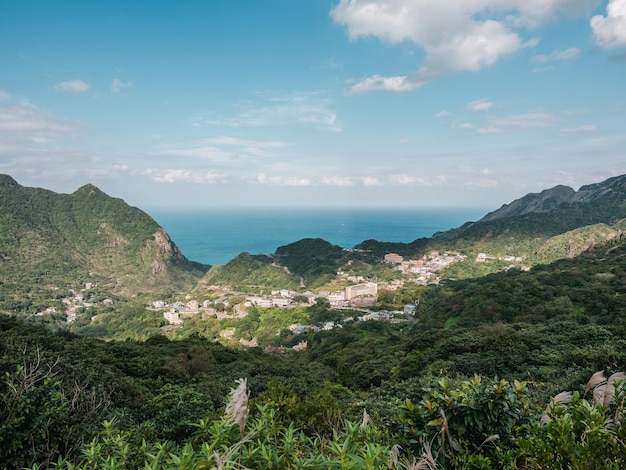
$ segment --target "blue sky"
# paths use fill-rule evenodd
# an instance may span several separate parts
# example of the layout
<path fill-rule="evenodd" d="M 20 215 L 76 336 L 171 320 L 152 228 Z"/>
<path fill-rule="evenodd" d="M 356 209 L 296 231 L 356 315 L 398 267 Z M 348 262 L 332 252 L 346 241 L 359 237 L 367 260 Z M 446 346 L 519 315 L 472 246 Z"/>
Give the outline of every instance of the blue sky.
<path fill-rule="evenodd" d="M 106 1 L 0 1 L 0 172 L 10 174 L 21 184 L 68 193 L 89 182 L 141 209 L 220 207 L 476 207 L 494 209 L 525 194 L 561 184 L 577 187 L 626 172 L 626 0 L 445 0 L 316 0 Z"/>

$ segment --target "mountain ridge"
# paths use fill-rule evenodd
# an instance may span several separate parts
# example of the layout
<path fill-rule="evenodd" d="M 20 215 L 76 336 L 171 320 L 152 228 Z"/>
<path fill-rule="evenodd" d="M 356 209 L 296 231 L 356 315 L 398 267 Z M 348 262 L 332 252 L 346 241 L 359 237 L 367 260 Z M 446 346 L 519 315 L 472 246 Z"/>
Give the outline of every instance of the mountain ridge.
<path fill-rule="evenodd" d="M 560 185 L 555 186 L 537 193 L 530 193 L 508 204 L 505 204 L 495 211 L 489 213 L 479 220 L 479 222 L 484 222 L 501 218 L 523 215 L 529 213 L 545 213 L 558 208 L 564 204 L 571 203 L 587 203 L 608 196 L 616 194 L 626 194 L 626 174 L 609 178 L 601 182 L 584 185 L 577 191 L 568 186 Z"/>

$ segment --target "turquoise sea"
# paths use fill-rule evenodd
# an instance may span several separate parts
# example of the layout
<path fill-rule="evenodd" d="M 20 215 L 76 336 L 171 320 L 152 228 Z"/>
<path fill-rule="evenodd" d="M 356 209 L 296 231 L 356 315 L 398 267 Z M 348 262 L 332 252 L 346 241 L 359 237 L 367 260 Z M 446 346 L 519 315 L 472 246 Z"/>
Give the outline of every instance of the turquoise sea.
<path fill-rule="evenodd" d="M 243 251 L 255 254 L 272 254 L 279 247 L 306 238 L 321 238 L 345 248 L 350 248 L 367 239 L 391 242 L 409 242 L 422 237 L 430 237 L 436 232 L 457 227 L 468 221 L 476 221 L 490 211 L 487 209 L 459 209 L 309 209 L 302 210 L 286 209 L 243 209 L 188 211 L 150 211 L 150 215 L 165 229 L 187 258 L 206 264 L 225 264 Z"/>

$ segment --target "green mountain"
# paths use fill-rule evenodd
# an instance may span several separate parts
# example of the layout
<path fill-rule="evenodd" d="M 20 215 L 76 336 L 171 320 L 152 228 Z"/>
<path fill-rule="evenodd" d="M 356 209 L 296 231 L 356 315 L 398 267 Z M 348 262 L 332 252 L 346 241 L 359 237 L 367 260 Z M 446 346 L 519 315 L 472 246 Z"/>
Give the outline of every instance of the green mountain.
<path fill-rule="evenodd" d="M 626 174 L 608 179 L 604 182 L 583 186 L 577 191 L 564 186 L 559 186 L 537 193 L 529 194 L 488 214 L 477 222 L 468 222 L 457 228 L 434 234 L 432 238 L 422 238 L 409 243 L 387 243 L 368 239 L 357 246 L 379 257 L 388 252 L 396 252 L 406 257 L 417 256 L 431 250 L 456 250 L 472 255 L 483 251 L 495 256 L 513 255 L 522 257 L 532 263 L 547 262 L 581 253 L 595 244 L 613 239 L 623 233 L 623 219 L 626 219 Z M 555 239 L 566 240 L 567 247 L 560 251 L 555 249 Z"/>
<path fill-rule="evenodd" d="M 340 247 L 321 239 L 306 238 L 278 248 L 272 256 L 260 255 L 252 255 L 246 252 L 242 253 L 223 266 L 214 266 L 201 281 L 197 286 L 201 290 L 211 285 L 228 286 L 236 291 L 255 292 L 279 289 L 296 289 L 301 288 L 314 289 L 333 279 L 337 271 L 345 262 L 348 258 L 347 253 Z"/>
<path fill-rule="evenodd" d="M 264 255 L 252 255 L 244 251 L 225 265 L 214 265 L 198 284 L 197 288 L 202 290 L 211 285 L 229 286 L 233 291 L 256 292 L 266 292 L 273 289 L 295 289 L 299 287 L 300 283 L 298 276 L 290 273 L 288 269 L 275 264 L 272 257 Z"/>
<path fill-rule="evenodd" d="M 186 259 L 164 230 L 146 213 L 128 205 L 123 200 L 110 197 L 91 184 L 85 185 L 71 194 L 58 194 L 48 190 L 21 186 L 9 176 L 0 174 L 0 269 L 2 298 L 6 302 L 32 290 L 80 288 L 86 283 L 98 284 L 100 290 L 119 295 L 133 295 L 150 292 L 167 293 L 191 288 L 209 267 Z"/>
<path fill-rule="evenodd" d="M 526 264 L 533 265 L 572 257 L 624 235 L 626 228 L 626 175 L 612 178 L 600 183 L 583 186 L 577 191 L 565 186 L 559 186 L 536 193 L 529 194 L 488 214 L 478 221 L 470 222 L 449 231 L 436 233 L 430 238 L 420 238 L 409 243 L 366 240 L 355 246 L 356 250 L 348 252 L 322 239 L 305 239 L 280 247 L 269 257 L 237 257 L 226 265 L 212 270 L 202 284 L 233 285 L 248 289 L 267 288 L 281 288 L 294 285 L 293 278 L 278 277 L 275 273 L 283 266 L 288 274 L 300 277 L 300 286 L 314 289 L 331 281 L 338 269 L 344 268 L 348 260 L 376 266 L 386 253 L 397 253 L 407 258 L 420 258 L 433 250 L 460 252 L 472 258 L 479 253 L 486 253 L 493 258 L 511 256 L 522 258 Z M 453 265 L 447 275 L 458 278 L 480 276 L 500 269 L 507 264 L 503 263 L 468 266 L 464 264 Z"/>
<path fill-rule="evenodd" d="M 626 193 L 626 175 L 606 179 L 604 182 L 582 186 L 577 192 L 570 187 L 559 185 L 545 190 L 540 193 L 531 193 L 509 204 L 505 204 L 499 209 L 488 214 L 481 219 L 482 222 L 532 213 L 545 213 L 557 209 L 572 210 L 565 205 L 579 203 L 597 205 L 609 200 L 623 200 Z"/>
<path fill-rule="evenodd" d="M 560 186 L 535 194 L 529 194 L 487 215 L 475 223 L 467 223 L 457 229 L 437 234 L 437 238 L 448 240 L 508 237 L 516 236 L 549 237 L 585 226 L 602 223 L 611 224 L 626 217 L 626 174 L 608 179 L 603 182 L 581 187 L 579 191 Z"/>

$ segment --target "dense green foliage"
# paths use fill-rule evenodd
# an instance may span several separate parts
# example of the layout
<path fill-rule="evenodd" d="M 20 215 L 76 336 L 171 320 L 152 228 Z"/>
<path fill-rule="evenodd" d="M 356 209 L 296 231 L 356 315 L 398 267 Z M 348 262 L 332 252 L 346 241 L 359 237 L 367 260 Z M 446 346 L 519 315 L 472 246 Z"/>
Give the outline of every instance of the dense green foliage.
<path fill-rule="evenodd" d="M 290 272 L 302 277 L 305 284 L 308 288 L 319 287 L 333 278 L 338 268 L 343 265 L 347 255 L 340 247 L 321 239 L 304 239 L 297 242 L 284 246 L 279 247 L 276 251 L 275 256 L 276 262 L 288 268 Z"/>
<path fill-rule="evenodd" d="M 188 261 L 152 218 L 142 211 L 127 205 L 124 201 L 108 196 L 93 185 L 86 185 L 71 194 L 58 194 L 44 189 L 23 187 L 6 175 L 0 175 L 0 271 L 2 281 L 0 288 L 0 309 L 5 311 L 28 312 L 41 301 L 56 298 L 55 293 L 58 289 L 80 288 L 88 281 L 113 294 L 133 295 L 142 292 L 157 292 L 162 293 L 191 288 L 204 273 L 207 267 Z"/>
<path fill-rule="evenodd" d="M 570 189 L 564 192 L 560 186 L 539 194 L 530 194 L 486 216 L 478 222 L 467 222 L 458 228 L 435 234 L 431 239 L 421 238 L 409 243 L 395 243 L 367 240 L 356 246 L 380 258 L 386 253 L 395 252 L 407 257 L 416 257 L 433 250 L 444 250 L 459 251 L 471 256 L 484 251 L 495 257 L 511 255 L 522 258 L 532 264 L 551 262 L 561 258 L 575 256 L 597 245 L 623 237 L 626 215 L 626 176 L 620 176 L 592 185 L 584 186 L 577 193 Z M 481 273 L 455 271 L 452 277 L 473 277 L 485 274 L 485 267 Z M 502 268 L 496 265 L 491 272 Z"/>
<path fill-rule="evenodd" d="M 225 266 L 212 269 L 195 290 L 175 292 L 198 278 L 197 271 L 159 234 L 153 219 L 88 185 L 68 196 L 20 186 L 8 177 L 0 177 L 0 242 L 0 309 L 13 315 L 0 315 L 0 468 L 356 468 L 624 468 L 623 374 L 582 388 L 592 374 L 602 369 L 607 376 L 626 368 L 626 250 L 622 177 L 588 187 L 581 193 L 560 189 L 526 197 L 478 222 L 447 233 L 405 244 L 364 241 L 364 251 L 349 252 L 320 239 L 307 239 L 279 248 L 274 256 L 242 254 Z M 464 261 L 449 266 L 446 280 L 435 287 L 412 284 L 378 292 L 379 309 L 401 310 L 405 304 L 418 304 L 414 317 L 396 314 L 393 321 L 357 321 L 361 311 L 331 309 L 327 300 L 285 308 L 232 307 L 246 296 L 221 297 L 210 315 L 197 314 L 173 329 L 158 311 L 147 308 L 154 296 L 136 294 L 153 292 L 167 273 L 168 287 L 157 291 L 164 300 L 184 299 L 186 291 L 215 301 L 208 286 L 218 284 L 246 292 L 346 287 L 349 274 L 391 280 L 402 276 L 378 260 L 389 250 L 415 256 L 452 247 L 495 254 L 523 255 L 542 262 L 527 272 L 516 268 L 486 275 L 507 265 L 497 258 L 482 264 Z M 69 327 L 62 312 L 68 296 L 86 282 L 93 283 Z M 335 322 L 328 331 L 287 327 Z M 229 394 L 232 385 L 245 377 L 249 389 Z M 564 390 L 574 390 L 570 402 L 549 398 Z M 110 285 L 128 277 L 117 296 Z M 123 295 L 136 282 L 135 297 Z M 244 348 L 239 341 L 263 346 Z"/>
<path fill-rule="evenodd" d="M 223 266 L 218 265 L 213 267 L 200 282 L 195 290 L 201 292 L 207 286 L 213 285 L 228 286 L 234 291 L 255 292 L 270 291 L 274 289 L 296 289 L 300 287 L 300 280 L 298 276 L 290 273 L 281 266 L 277 266 L 271 257 L 264 255 L 253 255 L 243 252 Z"/>
<path fill-rule="evenodd" d="M 216 430 L 226 425 L 217 417 L 235 379 L 247 376 L 253 404 L 263 407 L 252 419 L 271 420 L 277 435 L 290 428 L 303 440 L 297 454 L 318 464 L 347 439 L 345 419 L 355 421 L 366 407 L 377 427 L 358 443 L 352 442 L 349 453 L 365 457 L 368 446 L 381 446 L 377 469 L 390 460 L 392 444 L 401 444 L 406 458 L 420 457 L 425 444 L 442 469 L 465 465 L 483 468 L 542 468 L 555 446 L 572 456 L 586 451 L 591 459 L 601 458 L 584 441 L 576 419 L 610 441 L 602 448 L 611 455 L 619 455 L 622 427 L 595 429 L 615 409 L 590 406 L 583 401 L 573 401 L 574 415 L 554 409 L 555 419 L 547 427 L 536 424 L 551 396 L 564 389 L 578 389 L 596 369 L 612 373 L 626 365 L 623 293 L 626 253 L 624 245 L 607 250 L 539 267 L 529 272 L 508 272 L 470 281 L 452 282 L 440 287 L 411 287 L 394 292 L 397 302 L 418 298 L 421 304 L 414 322 L 348 322 L 336 330 L 298 335 L 285 331 L 276 339 L 286 345 L 307 340 L 308 350 L 300 352 L 228 349 L 197 335 L 173 342 L 159 335 L 145 341 L 105 342 L 61 332 L 52 335 L 46 329 L 2 316 L 0 330 L 3 411 L 0 424 L 3 458 L 8 468 L 55 461 L 61 455 L 73 463 L 104 462 L 130 445 L 133 450 L 126 458 L 140 466 L 163 448 L 162 462 L 189 454 L 197 466 L 204 445 L 234 446 L 240 437 L 230 431 L 199 435 L 199 422 Z M 328 304 L 321 302 L 305 310 L 253 309 L 247 318 L 231 321 L 250 323 L 241 330 L 249 336 L 266 330 L 268 340 L 289 322 L 329 314 Z M 282 456 L 280 449 L 255 440 L 241 447 L 250 468 L 265 468 L 255 457 L 259 451 Z M 115 419 L 116 425 L 99 435 L 102 421 Z M 366 468 L 348 458 L 339 468 Z M 93 460 L 82 460 L 88 448 Z M 325 436 L 318 443 L 313 436 Z"/>

